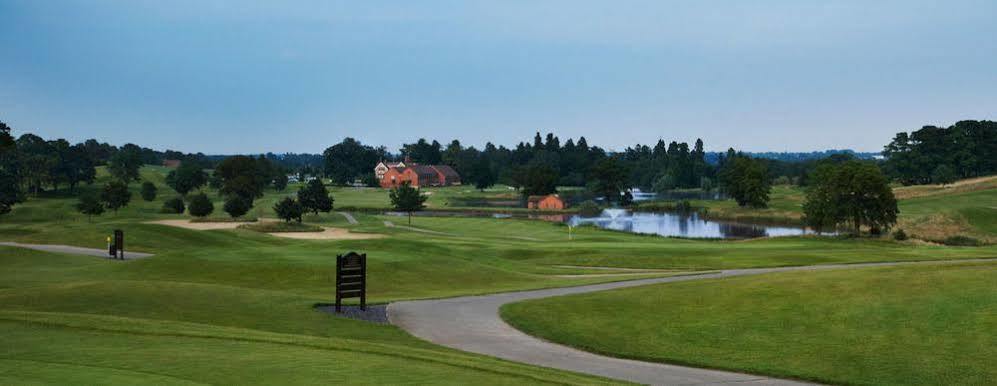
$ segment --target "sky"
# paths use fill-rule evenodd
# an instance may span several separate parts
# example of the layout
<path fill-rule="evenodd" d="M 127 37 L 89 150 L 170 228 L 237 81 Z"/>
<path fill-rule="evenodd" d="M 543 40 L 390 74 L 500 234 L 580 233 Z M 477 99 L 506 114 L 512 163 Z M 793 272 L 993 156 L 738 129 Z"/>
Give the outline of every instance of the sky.
<path fill-rule="evenodd" d="M 131 142 L 154 148 L 218 154 L 273 152 L 319 152 L 348 136 L 392 150 L 422 137 L 446 143 L 455 138 L 480 148 L 487 141 L 508 146 L 531 139 L 535 131 L 552 132 L 563 140 L 585 136 L 589 143 L 618 151 L 636 143 L 652 144 L 659 139 L 691 142 L 702 137 L 708 150 L 801 151 L 841 148 L 878 152 L 897 133 L 930 124 L 946 126 L 963 119 L 997 119 L 997 1 L 803 1 L 671 1 L 499 0 L 300 1 L 130 0 L 126 1 L 0 0 L 0 119 L 21 133 L 78 141 L 92 137 L 115 144 Z"/>

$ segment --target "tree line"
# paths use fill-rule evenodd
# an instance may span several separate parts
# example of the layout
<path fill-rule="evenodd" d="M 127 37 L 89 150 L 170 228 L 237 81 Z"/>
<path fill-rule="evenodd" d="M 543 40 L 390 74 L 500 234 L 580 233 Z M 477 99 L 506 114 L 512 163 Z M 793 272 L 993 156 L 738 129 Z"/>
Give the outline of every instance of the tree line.
<path fill-rule="evenodd" d="M 997 173 L 997 122 L 965 120 L 948 127 L 925 126 L 915 131 L 897 133 L 891 142 L 884 147 L 883 154 L 886 158 L 883 167 L 888 176 L 906 185 L 936 183 L 946 184 L 956 179 L 987 175 Z"/>

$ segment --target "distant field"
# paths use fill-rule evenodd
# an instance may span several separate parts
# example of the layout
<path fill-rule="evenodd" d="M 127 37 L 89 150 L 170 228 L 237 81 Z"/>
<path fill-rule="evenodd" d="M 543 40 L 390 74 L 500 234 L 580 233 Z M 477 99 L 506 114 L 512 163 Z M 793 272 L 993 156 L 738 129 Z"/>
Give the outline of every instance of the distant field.
<path fill-rule="evenodd" d="M 997 262 L 966 265 L 899 267 L 817 272 L 800 272 L 658 285 L 529 301 L 505 306 L 501 315 L 523 331 L 552 341 L 615 356 L 728 369 L 837 384 L 887 385 L 968 385 L 992 383 L 997 374 L 993 359 L 997 354 L 997 290 Z"/>

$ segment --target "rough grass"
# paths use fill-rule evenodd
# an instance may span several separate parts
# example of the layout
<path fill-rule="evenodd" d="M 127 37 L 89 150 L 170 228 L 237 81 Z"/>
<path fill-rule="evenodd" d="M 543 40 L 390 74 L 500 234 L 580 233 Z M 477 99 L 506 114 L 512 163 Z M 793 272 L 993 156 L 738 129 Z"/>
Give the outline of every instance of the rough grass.
<path fill-rule="evenodd" d="M 317 226 L 303 223 L 279 221 L 268 221 L 256 223 L 240 225 L 238 228 L 259 232 L 268 233 L 293 232 L 321 232 L 324 228 Z"/>
<path fill-rule="evenodd" d="M 787 273 L 696 282 L 676 283 L 530 301 L 509 305 L 501 310 L 504 318 L 522 330 L 552 341 L 616 356 L 728 369 L 837 384 L 898 385 L 966 385 L 991 383 L 997 376 L 992 358 L 997 354 L 997 312 L 997 262 L 940 266 L 917 266 L 803 273 Z"/>

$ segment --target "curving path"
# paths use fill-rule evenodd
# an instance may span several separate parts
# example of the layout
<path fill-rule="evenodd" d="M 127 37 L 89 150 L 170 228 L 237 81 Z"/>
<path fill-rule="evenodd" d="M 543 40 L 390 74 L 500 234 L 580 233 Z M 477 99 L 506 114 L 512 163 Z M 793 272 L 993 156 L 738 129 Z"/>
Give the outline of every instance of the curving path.
<path fill-rule="evenodd" d="M 652 284 L 711 279 L 789 271 L 806 271 L 922 264 L 951 264 L 997 260 L 993 259 L 846 264 L 728 270 L 705 274 L 656 278 L 572 287 L 453 298 L 447 299 L 397 302 L 389 304 L 387 309 L 389 321 L 415 336 L 433 343 L 457 349 L 540 366 L 555 368 L 645 384 L 666 385 L 712 385 L 735 384 L 798 385 L 802 382 L 731 372 L 607 357 L 544 341 L 522 333 L 504 322 L 499 315 L 499 308 L 504 304 L 532 299 L 583 293 Z"/>
<path fill-rule="evenodd" d="M 103 249 L 86 248 L 66 245 L 40 244 L 29 244 L 13 242 L 0 242 L 0 245 L 5 246 L 17 247 L 31 249 L 48 252 L 90 256 L 109 258 L 108 251 Z M 125 247 L 124 260 L 134 260 L 153 256 L 152 254 L 136 252 L 130 252 Z"/>

